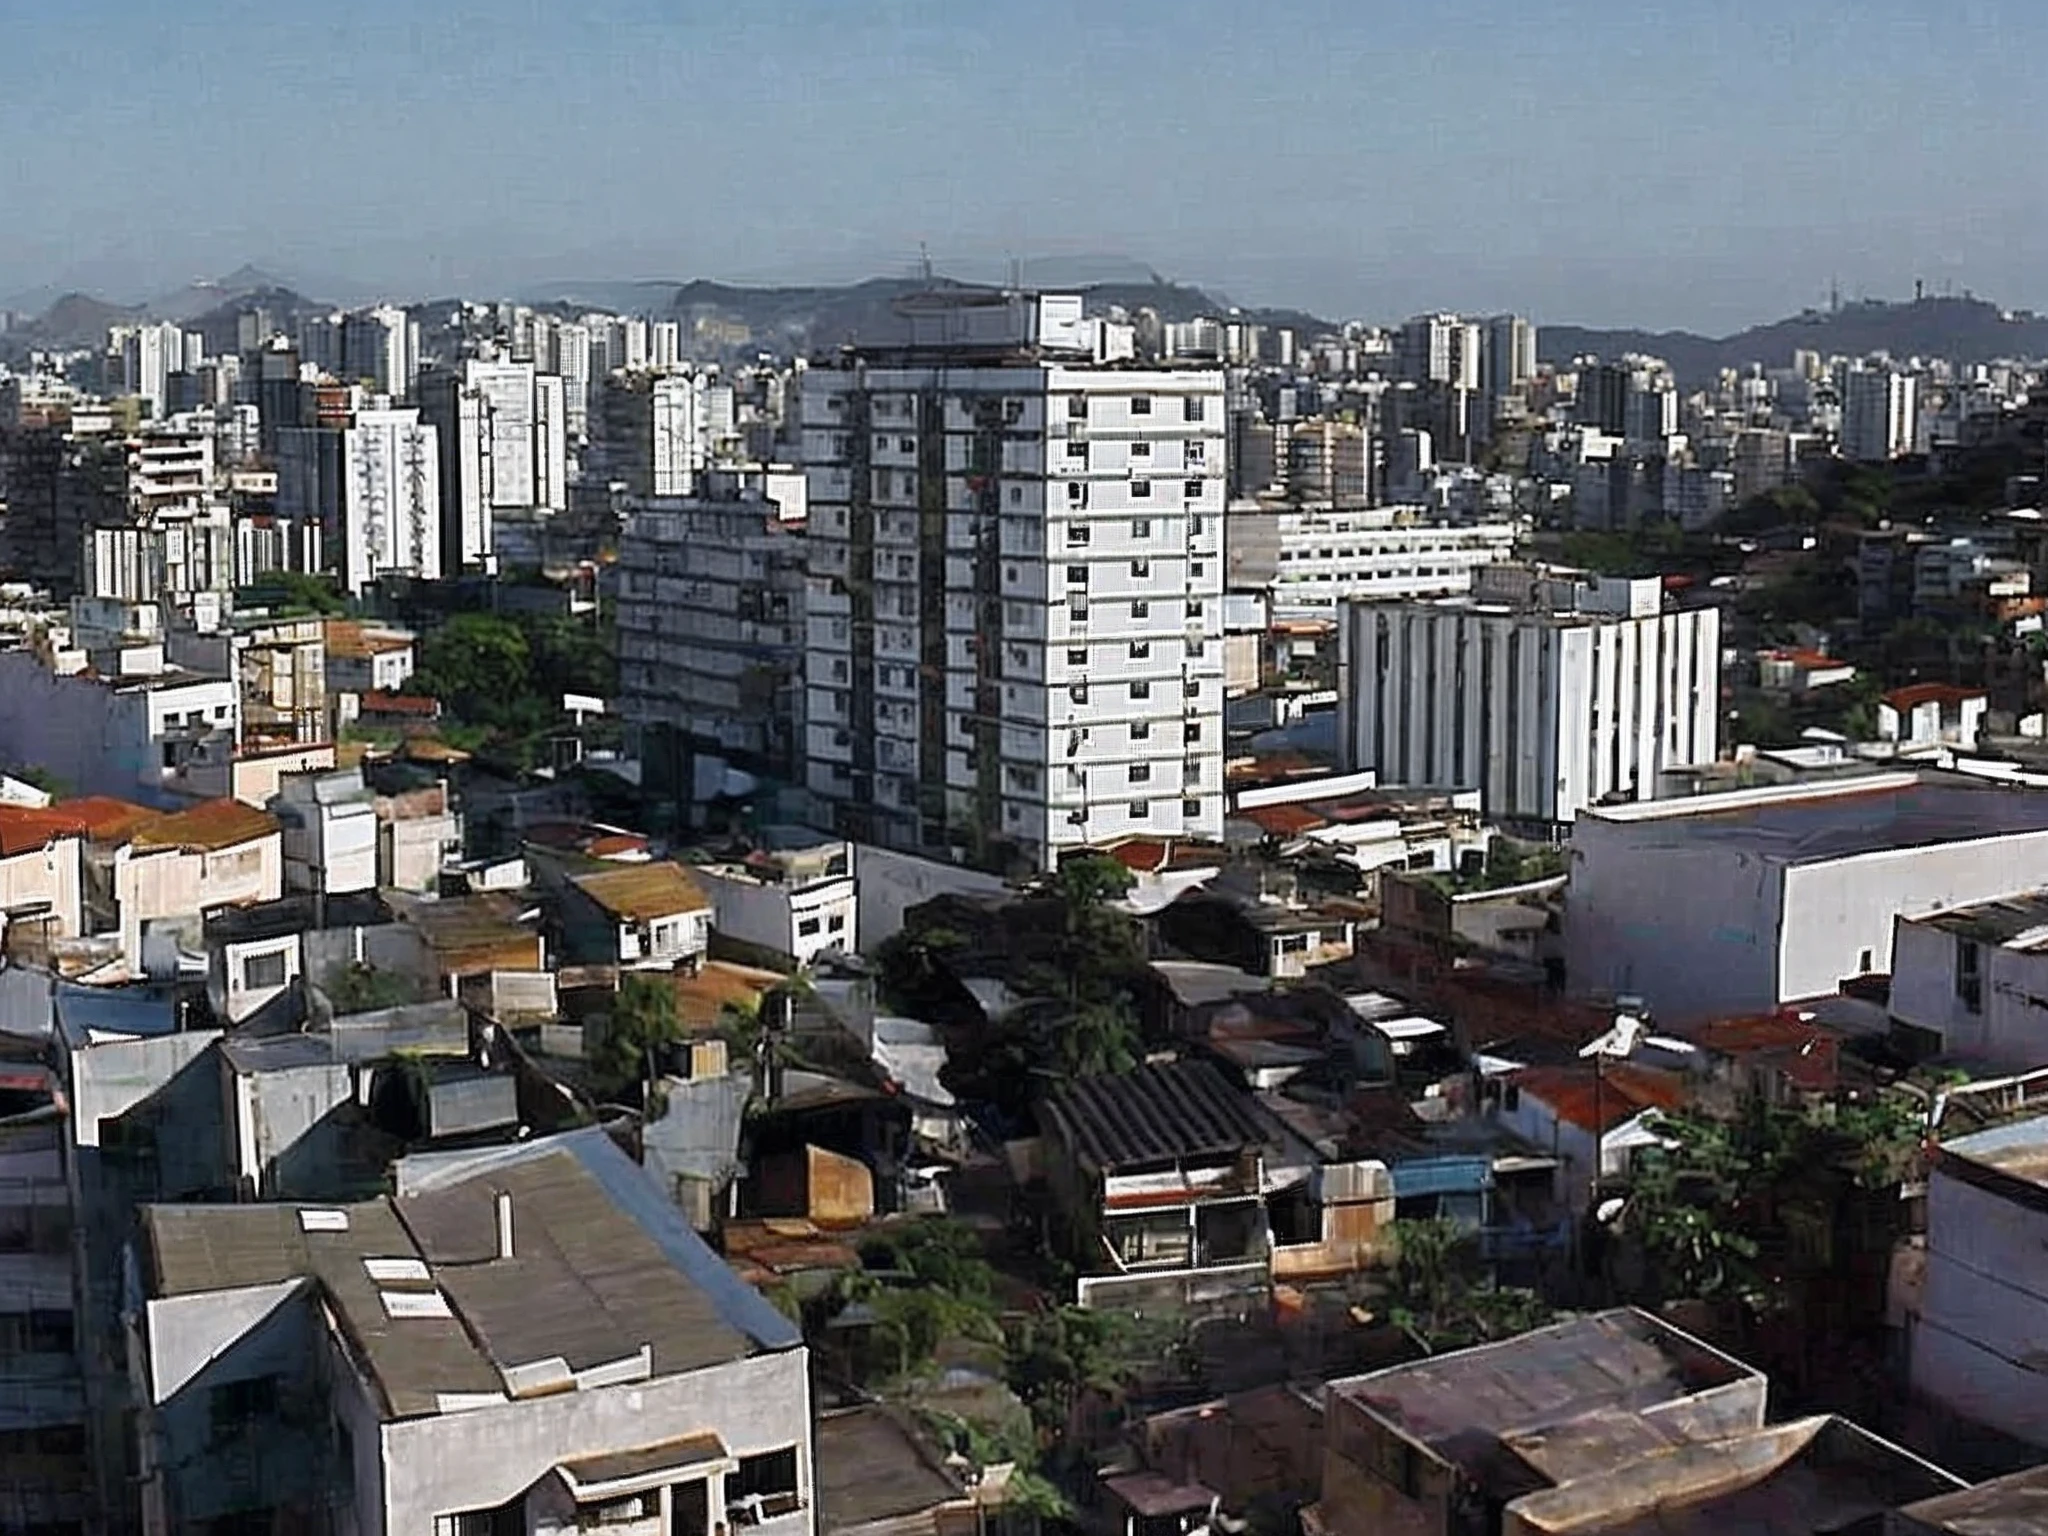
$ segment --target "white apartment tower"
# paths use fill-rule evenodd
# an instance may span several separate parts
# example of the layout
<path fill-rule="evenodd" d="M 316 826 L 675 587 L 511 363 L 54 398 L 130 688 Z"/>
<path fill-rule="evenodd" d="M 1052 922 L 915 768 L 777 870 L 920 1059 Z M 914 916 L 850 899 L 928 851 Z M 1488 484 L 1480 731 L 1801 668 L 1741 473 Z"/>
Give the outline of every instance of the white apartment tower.
<path fill-rule="evenodd" d="M 1912 451 L 1916 424 L 1916 379 L 1882 365 L 1857 364 L 1843 371 L 1841 393 L 1842 408 L 1841 445 L 1844 457 L 1857 462 L 1886 462 Z"/>
<path fill-rule="evenodd" d="M 1488 817 L 1526 824 L 1561 824 L 1606 798 L 1653 799 L 1663 770 L 1715 760 L 1718 740 L 1719 616 L 1717 609 L 1668 610 L 1659 580 L 1616 580 L 1502 564 L 1476 571 L 1471 596 L 1428 602 L 1350 604 L 1340 624 L 1339 740 L 1347 768 L 1376 770 L 1383 784 L 1480 789 Z"/>
<path fill-rule="evenodd" d="M 419 387 L 425 419 L 439 431 L 443 562 L 448 572 L 488 563 L 495 547 L 493 524 L 501 518 L 531 518 L 561 512 L 567 507 L 566 397 L 561 376 L 539 373 L 532 363 L 469 359 L 460 374 L 440 371 L 423 376 Z"/>
<path fill-rule="evenodd" d="M 438 429 L 422 423 L 417 409 L 358 410 L 345 428 L 286 428 L 280 431 L 278 457 L 278 511 L 289 527 L 321 529 L 320 544 L 350 593 L 359 594 L 384 575 L 399 574 L 434 580 L 443 574 Z"/>
<path fill-rule="evenodd" d="M 1148 370 L 1097 365 L 1094 326 L 1075 297 L 985 294 L 932 296 L 905 303 L 912 344 L 806 374 L 800 407 L 810 503 L 806 779 L 849 836 L 998 869 L 1049 869 L 1064 850 L 1137 836 L 1221 838 L 1222 820 L 1224 377 L 1217 368 Z"/>

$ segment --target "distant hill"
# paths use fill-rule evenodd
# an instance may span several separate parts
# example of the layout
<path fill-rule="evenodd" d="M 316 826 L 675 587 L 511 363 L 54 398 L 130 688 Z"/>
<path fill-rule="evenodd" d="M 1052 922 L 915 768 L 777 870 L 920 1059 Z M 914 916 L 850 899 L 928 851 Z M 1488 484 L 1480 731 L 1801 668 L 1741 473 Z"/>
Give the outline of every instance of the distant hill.
<path fill-rule="evenodd" d="M 109 326 L 134 322 L 145 315 L 142 306 L 119 306 L 85 294 L 73 292 L 60 297 L 41 314 L 5 334 L 9 345 L 21 349 L 37 348 L 63 350 L 104 345 Z"/>
<path fill-rule="evenodd" d="M 1934 297 L 1907 302 L 1860 301 L 1833 311 L 1814 311 L 1717 339 L 1684 332 L 1655 333 L 1546 324 L 1539 330 L 1539 354 L 1542 361 L 1563 364 L 1585 354 L 1613 360 L 1629 352 L 1657 356 L 1669 363 L 1683 385 L 1696 386 L 1710 382 L 1720 369 L 1759 363 L 1775 368 L 1789 366 L 1794 350 L 1807 349 L 1827 355 L 1860 356 L 1883 351 L 1897 358 L 1938 357 L 1961 363 L 2048 355 L 2048 318 L 2025 312 L 2007 312 L 1982 299 Z"/>

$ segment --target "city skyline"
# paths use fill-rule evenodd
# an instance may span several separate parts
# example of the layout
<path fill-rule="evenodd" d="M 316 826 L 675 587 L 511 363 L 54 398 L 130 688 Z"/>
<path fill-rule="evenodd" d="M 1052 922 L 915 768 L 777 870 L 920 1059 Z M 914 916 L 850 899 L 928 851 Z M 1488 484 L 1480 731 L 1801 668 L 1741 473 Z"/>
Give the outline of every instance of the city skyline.
<path fill-rule="evenodd" d="M 0 296 L 77 289 L 132 300 L 252 261 L 292 274 L 333 274 L 369 294 L 515 293 L 548 284 L 638 279 L 832 283 L 913 270 L 922 245 L 942 270 L 1000 275 L 1010 259 L 1118 254 L 1251 305 L 1301 308 L 1334 318 L 1447 308 L 1719 334 L 1844 293 L 1906 293 L 1916 279 L 2035 306 L 2048 194 L 2013 181 L 1975 147 L 1981 123 L 1943 104 L 2017 98 L 2048 21 L 2011 0 L 1983 0 L 1930 18 L 1892 1 L 1821 4 L 1796 17 L 1740 0 L 1699 16 L 1645 16 L 1607 0 L 1573 0 L 1533 17 L 1466 2 L 1423 12 L 1303 3 L 1245 18 L 1210 0 L 1168 8 L 1138 0 L 1103 18 L 1071 6 L 948 8 L 902 0 L 848 16 L 795 0 L 728 13 L 613 1 L 579 16 L 446 5 L 425 19 L 373 0 L 338 24 L 217 0 L 169 16 L 126 3 L 83 23 L 55 13 L 15 18 L 0 72 L 0 129 L 38 147 L 0 171 L 0 197 L 13 215 Z"/>

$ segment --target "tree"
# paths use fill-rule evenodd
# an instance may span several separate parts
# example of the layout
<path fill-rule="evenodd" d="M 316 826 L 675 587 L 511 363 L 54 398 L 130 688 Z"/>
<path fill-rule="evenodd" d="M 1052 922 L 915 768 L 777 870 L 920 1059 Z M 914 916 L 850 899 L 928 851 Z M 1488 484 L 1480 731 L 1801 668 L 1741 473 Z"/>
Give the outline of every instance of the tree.
<path fill-rule="evenodd" d="M 531 652 L 525 633 L 511 621 L 485 613 L 466 613 L 455 616 L 423 638 L 418 667 L 408 686 L 413 691 L 433 696 L 463 719 L 498 726 L 533 713 L 534 696 Z"/>
<path fill-rule="evenodd" d="M 1387 1318 L 1428 1354 L 1512 1336 L 1549 1322 L 1552 1311 L 1531 1291 L 1498 1286 L 1488 1277 L 1475 1232 L 1455 1222 L 1439 1219 L 1395 1221 L 1391 1230 L 1395 1256 L 1385 1276 Z"/>
<path fill-rule="evenodd" d="M 634 1083 L 650 1081 L 654 1071 L 649 1056 L 683 1037 L 673 989 L 665 976 L 632 973 L 623 977 L 613 1003 L 609 1027 L 591 1062 L 599 1082 L 607 1092 L 618 1093 Z"/>
<path fill-rule="evenodd" d="M 421 987 L 412 977 L 352 961 L 330 973 L 322 987 L 336 1015 L 362 1013 L 411 1004 L 421 1000 Z"/>
<path fill-rule="evenodd" d="M 347 600 L 331 578 L 305 573 L 280 571 L 267 574 L 237 596 L 236 608 L 265 608 L 281 615 L 306 614 L 321 616 L 341 615 L 347 611 Z"/>
<path fill-rule="evenodd" d="M 1177 1323 L 1068 1305 L 1027 1315 L 1013 1322 L 1005 1332 L 1004 1373 L 1006 1385 L 1029 1409 L 1042 1437 L 1055 1440 L 1066 1434 L 1076 1408 L 1088 1393 L 1111 1391 L 1146 1365 L 1156 1365 L 1173 1356 L 1180 1339 Z"/>

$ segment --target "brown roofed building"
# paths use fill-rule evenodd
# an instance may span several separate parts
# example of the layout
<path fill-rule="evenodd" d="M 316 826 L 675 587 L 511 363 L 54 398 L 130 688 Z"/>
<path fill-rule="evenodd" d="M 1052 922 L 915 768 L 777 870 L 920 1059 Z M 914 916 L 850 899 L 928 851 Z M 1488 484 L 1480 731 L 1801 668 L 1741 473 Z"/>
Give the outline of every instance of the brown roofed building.
<path fill-rule="evenodd" d="M 587 963 L 613 963 L 625 968 L 662 969 L 701 964 L 709 943 L 712 903 L 688 870 L 673 861 L 663 860 L 572 874 L 561 887 L 564 943 L 572 958 Z"/>

